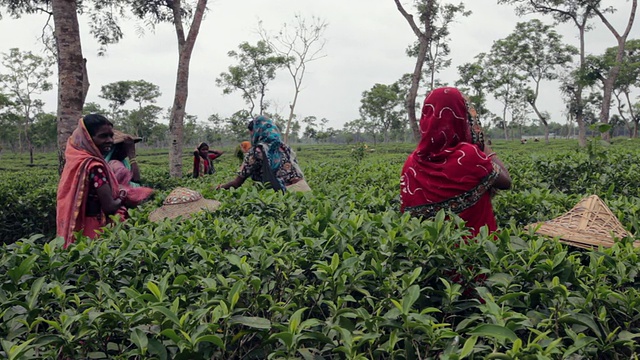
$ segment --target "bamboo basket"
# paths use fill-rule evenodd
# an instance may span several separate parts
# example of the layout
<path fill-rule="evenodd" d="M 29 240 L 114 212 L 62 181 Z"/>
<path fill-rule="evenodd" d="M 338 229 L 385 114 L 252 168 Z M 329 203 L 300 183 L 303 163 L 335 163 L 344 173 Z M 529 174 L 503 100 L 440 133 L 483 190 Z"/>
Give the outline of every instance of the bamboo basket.
<path fill-rule="evenodd" d="M 560 241 L 572 246 L 588 249 L 601 246 L 606 247 L 611 247 L 614 243 L 614 237 L 619 239 L 633 236 L 627 232 L 619 221 L 602 200 L 596 195 L 591 195 L 577 203 L 573 208 L 563 215 L 549 221 L 531 224 L 526 226 L 525 229 L 536 229 L 535 233 L 552 237 L 558 237 Z M 640 247 L 640 240 L 634 243 L 634 247 Z"/>

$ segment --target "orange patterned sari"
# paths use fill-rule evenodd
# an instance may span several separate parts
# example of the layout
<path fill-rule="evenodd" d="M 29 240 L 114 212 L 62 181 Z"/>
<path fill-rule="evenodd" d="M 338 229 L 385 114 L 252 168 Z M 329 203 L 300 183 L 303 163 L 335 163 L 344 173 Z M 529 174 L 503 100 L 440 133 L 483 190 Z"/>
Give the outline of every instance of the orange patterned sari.
<path fill-rule="evenodd" d="M 108 181 L 111 185 L 112 193 L 114 199 L 118 198 L 118 183 L 100 151 L 94 143 L 86 128 L 82 119 L 80 119 L 77 127 L 68 139 L 65 154 L 66 162 L 60 180 L 57 193 L 57 235 L 65 238 L 64 249 L 75 241 L 74 232 L 81 231 L 90 238 L 95 238 L 99 233 L 98 229 L 107 224 L 107 216 L 103 215 L 96 217 L 86 217 L 85 212 L 89 188 L 88 177 L 91 169 L 99 164 L 106 170 Z"/>

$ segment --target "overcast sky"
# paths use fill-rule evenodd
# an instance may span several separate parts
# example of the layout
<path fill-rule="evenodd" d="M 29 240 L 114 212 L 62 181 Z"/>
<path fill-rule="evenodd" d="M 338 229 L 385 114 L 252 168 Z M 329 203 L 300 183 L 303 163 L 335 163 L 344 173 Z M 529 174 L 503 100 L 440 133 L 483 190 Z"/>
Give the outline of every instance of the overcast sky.
<path fill-rule="evenodd" d="M 309 64 L 296 112 L 299 118 L 311 115 L 329 119 L 329 126 L 341 128 L 344 122 L 359 118 L 358 110 L 362 93 L 377 83 L 390 84 L 413 70 L 415 60 L 405 55 L 405 50 L 415 39 L 409 25 L 397 10 L 393 0 L 212 0 L 209 4 L 192 57 L 187 112 L 197 116 L 202 123 L 213 113 L 226 117 L 246 106 L 238 93 L 223 95 L 214 80 L 232 64 L 226 52 L 236 49 L 243 40 L 255 44 L 259 39 L 256 29 L 258 20 L 262 20 L 266 29 L 276 31 L 286 22 L 291 23 L 296 13 L 308 18 L 315 16 L 327 20 L 325 58 Z M 109 47 L 106 56 L 98 57 L 96 42 L 88 32 L 87 19 L 81 17 L 82 46 L 88 65 L 90 88 L 87 101 L 97 102 L 106 107 L 107 103 L 98 97 L 101 85 L 122 80 L 145 80 L 158 85 L 163 95 L 157 105 L 169 109 L 173 100 L 177 63 L 176 37 L 172 27 L 166 23 L 140 36 L 138 29 L 141 25 L 132 19 L 122 24 L 126 36 L 120 43 Z M 497 5 L 495 0 L 466 0 L 466 7 L 473 12 L 471 16 L 459 19 L 451 27 L 452 67 L 438 75 L 441 81 L 452 85 L 458 79 L 456 66 L 470 61 L 479 53 L 488 51 L 494 41 L 511 34 L 517 22 L 530 19 L 517 17 L 512 6 Z M 17 47 L 24 51 L 40 52 L 42 47 L 38 39 L 46 18 L 41 15 L 12 20 L 6 16 L 0 21 L 0 52 L 6 53 L 10 48 Z M 271 111 L 276 110 L 285 116 L 294 92 L 290 76 L 283 70 L 269 86 L 268 98 L 272 103 Z M 608 47 L 616 45 L 614 37 L 598 19 L 593 19 L 594 30 L 587 34 L 587 52 L 598 54 Z M 553 121 L 563 122 L 563 105 L 556 83 L 547 83 L 544 87 L 539 104 L 542 110 L 550 111 Z M 610 17 L 613 25 L 622 33 L 631 7 L 629 0 L 606 0 L 619 11 Z M 557 31 L 564 35 L 565 42 L 578 46 L 577 32 L 571 25 L 559 25 Z M 55 90 L 43 96 L 48 111 L 55 111 L 56 95 Z M 629 38 L 640 38 L 640 25 L 637 20 Z M 489 109 L 500 114 L 500 103 L 490 100 Z M 412 10 L 413 1 L 404 0 L 407 10 Z M 418 94 L 420 103 L 426 94 Z M 550 22 L 550 18 L 540 17 L 543 21 Z"/>

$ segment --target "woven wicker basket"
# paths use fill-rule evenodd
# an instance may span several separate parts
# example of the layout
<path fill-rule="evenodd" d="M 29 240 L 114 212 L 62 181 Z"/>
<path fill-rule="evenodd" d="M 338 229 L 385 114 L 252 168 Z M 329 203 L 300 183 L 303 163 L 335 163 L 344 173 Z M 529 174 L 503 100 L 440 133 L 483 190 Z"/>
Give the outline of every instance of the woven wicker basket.
<path fill-rule="evenodd" d="M 561 242 L 574 246 L 588 249 L 601 246 L 606 247 L 611 247 L 614 243 L 614 238 L 620 238 L 633 236 L 627 232 L 619 221 L 602 200 L 596 195 L 591 195 L 578 203 L 569 211 L 560 217 L 544 222 L 527 225 L 525 229 L 533 228 L 537 234 L 554 237 L 558 237 Z M 640 247 L 640 241 L 636 241 L 633 246 Z"/>

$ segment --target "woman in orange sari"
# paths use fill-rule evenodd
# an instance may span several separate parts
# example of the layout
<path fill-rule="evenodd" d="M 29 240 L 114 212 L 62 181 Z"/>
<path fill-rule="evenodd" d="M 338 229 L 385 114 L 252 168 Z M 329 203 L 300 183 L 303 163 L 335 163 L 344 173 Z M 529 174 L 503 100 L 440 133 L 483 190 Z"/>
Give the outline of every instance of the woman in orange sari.
<path fill-rule="evenodd" d="M 99 235 L 99 229 L 107 224 L 110 215 L 119 215 L 122 220 L 127 216 L 126 208 L 135 206 L 153 191 L 148 188 L 138 188 L 131 195 L 125 187 L 121 189 L 115 176 L 103 157 L 113 148 L 113 124 L 103 116 L 98 114 L 89 114 L 79 120 L 78 126 L 68 140 L 65 152 L 65 165 L 59 184 L 57 194 L 57 235 L 65 238 L 64 249 L 75 241 L 74 232 L 82 231 L 83 235 L 93 239 Z"/>

